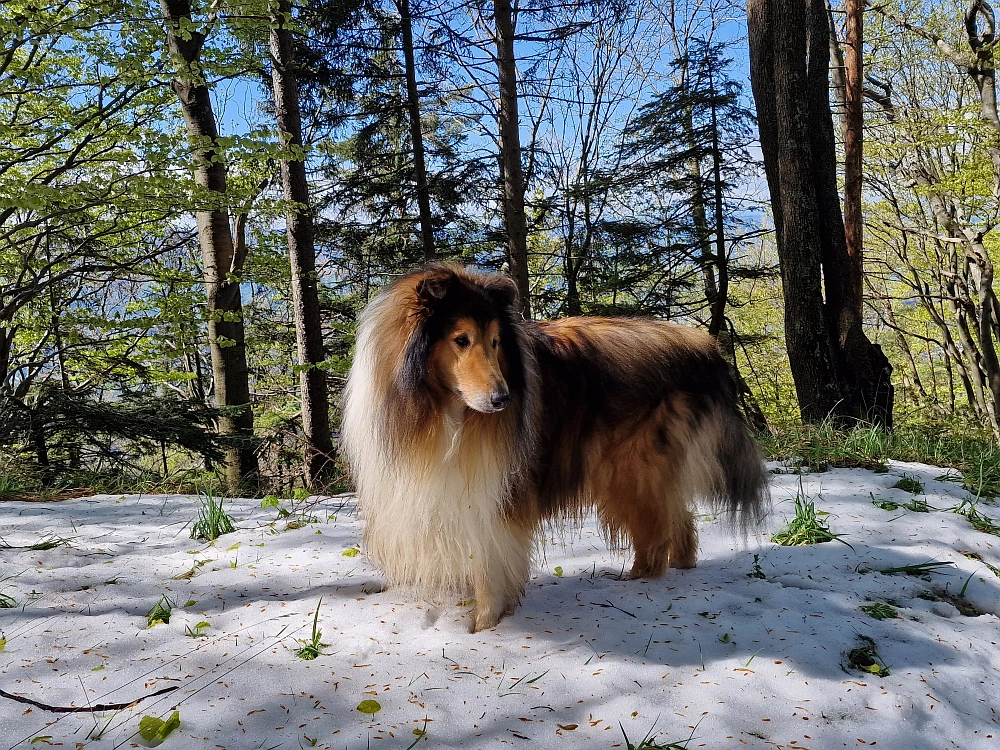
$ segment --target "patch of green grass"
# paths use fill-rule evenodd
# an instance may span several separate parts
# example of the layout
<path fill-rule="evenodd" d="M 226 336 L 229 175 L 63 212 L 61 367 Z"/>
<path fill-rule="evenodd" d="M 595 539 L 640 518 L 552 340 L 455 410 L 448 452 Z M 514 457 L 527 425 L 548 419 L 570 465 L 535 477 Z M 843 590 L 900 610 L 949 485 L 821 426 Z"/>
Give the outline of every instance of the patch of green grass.
<path fill-rule="evenodd" d="M 0 499 L 15 498 L 36 489 L 34 485 L 30 485 L 21 478 L 13 475 L 12 473 L 6 471 L 0 474 Z"/>
<path fill-rule="evenodd" d="M 790 520 L 786 521 L 785 527 L 772 536 L 772 542 L 784 546 L 799 546 L 829 542 L 834 540 L 843 542 L 840 535 L 835 534 L 830 530 L 827 522 L 815 508 L 814 503 L 806 497 L 801 486 L 794 499 L 795 516 Z"/>
<path fill-rule="evenodd" d="M 866 636 L 858 635 L 859 645 L 846 654 L 848 667 L 860 670 L 879 677 L 886 677 L 891 674 L 889 665 L 887 665 L 879 654 L 874 640 Z"/>
<path fill-rule="evenodd" d="M 70 540 L 62 537 L 50 536 L 34 544 L 26 546 L 26 549 L 34 551 L 42 551 L 49 550 L 63 546 L 70 546 Z"/>
<path fill-rule="evenodd" d="M 985 498 L 1000 497 L 1000 449 L 991 433 L 980 424 L 962 415 L 920 421 L 923 417 L 912 418 L 907 422 L 901 421 L 889 434 L 880 428 L 862 424 L 851 428 L 838 428 L 829 420 L 817 425 L 799 425 L 779 428 L 775 433 L 762 434 L 759 439 L 767 457 L 778 460 L 800 460 L 803 465 L 814 471 L 831 467 L 858 467 L 884 473 L 887 460 L 919 462 L 961 471 L 963 486 L 975 496 Z"/>
<path fill-rule="evenodd" d="M 876 507 L 886 511 L 894 511 L 900 508 L 900 504 L 896 502 L 875 497 L 872 492 L 870 495 L 872 504 Z"/>
<path fill-rule="evenodd" d="M 208 541 L 213 541 L 225 534 L 234 532 L 236 528 L 233 520 L 223 508 L 221 499 L 215 499 L 211 493 L 205 493 L 200 496 L 200 505 L 197 519 L 192 526 L 190 538 Z"/>
<path fill-rule="evenodd" d="M 1000 526 L 991 518 L 980 513 L 977 508 L 978 501 L 967 497 L 959 506 L 954 509 L 954 512 L 964 516 L 976 530 L 985 533 L 1000 536 Z"/>
<path fill-rule="evenodd" d="M 899 573 L 920 577 L 928 575 L 932 572 L 949 567 L 955 567 L 955 563 L 948 561 L 935 561 L 931 560 L 923 563 L 877 569 L 879 573 L 892 575 Z"/>
<path fill-rule="evenodd" d="M 964 598 L 965 586 L 961 593 L 957 595 L 950 592 L 946 589 L 942 589 L 938 588 L 918 594 L 918 598 L 928 601 L 934 601 L 945 602 L 954 606 L 963 616 L 972 617 L 977 617 L 983 614 L 976 606 Z"/>
<path fill-rule="evenodd" d="M 866 605 L 861 605 L 859 608 L 871 617 L 877 620 L 895 619 L 899 619 L 898 611 L 890 604 L 878 602 L 874 602 Z"/>
<path fill-rule="evenodd" d="M 308 511 L 315 507 L 318 499 L 308 502 L 312 495 L 309 490 L 302 488 L 296 488 L 293 492 L 291 498 L 282 499 L 273 494 L 266 495 L 261 503 L 261 508 L 276 508 L 278 519 L 288 519 L 285 527 L 285 531 L 303 528 L 310 524 L 319 523 L 319 519 Z"/>
<path fill-rule="evenodd" d="M 322 596 L 317 605 L 312 625 L 311 637 L 307 640 L 299 640 L 303 645 L 295 651 L 296 655 L 299 659 L 309 660 L 313 660 L 322 654 L 322 649 L 330 644 L 321 643 L 322 632 L 318 629 L 318 618 L 322 600 Z"/>
<path fill-rule="evenodd" d="M 963 480 L 963 487 L 977 497 L 990 498 L 1000 496 L 1000 449 L 994 445 L 990 450 L 984 451 L 973 457 L 970 466 L 964 471 Z"/>
<path fill-rule="evenodd" d="M 915 494 L 921 494 L 925 491 L 922 483 L 912 476 L 905 474 L 891 487 Z"/>
<path fill-rule="evenodd" d="M 848 430 L 838 429 L 830 419 L 815 425 L 801 425 L 779 430 L 775 433 L 762 435 L 760 439 L 766 455 L 781 460 L 790 460 L 814 472 L 825 471 L 832 467 L 856 467 L 885 471 L 891 436 L 879 428 L 867 425 Z"/>
<path fill-rule="evenodd" d="M 147 629 L 151 628 L 158 624 L 168 624 L 170 619 L 171 613 L 175 605 L 168 597 L 164 595 L 154 605 L 146 615 Z"/>
<path fill-rule="evenodd" d="M 0 609 L 11 609 L 17 607 L 17 602 L 15 598 L 0 591 Z M 10 580 L 15 578 L 22 573 L 17 573 L 0 578 L 0 584 L 3 584 Z"/>
<path fill-rule="evenodd" d="M 661 744 L 655 741 L 655 723 L 638 744 L 633 744 L 626 733 L 620 721 L 619 723 L 620 729 L 624 738 L 627 750 L 686 750 L 694 738 L 694 734 L 698 725 L 696 724 L 688 738 L 679 742 L 669 742 L 666 744 Z"/>
<path fill-rule="evenodd" d="M 962 553 L 968 558 L 977 561 L 990 570 L 995 576 L 1000 577 L 1000 568 L 984 560 L 979 553 L 966 551 Z"/>
<path fill-rule="evenodd" d="M 914 497 L 909 503 L 902 505 L 903 508 L 912 512 L 923 513 L 927 513 L 935 509 L 929 506 L 925 498 Z"/>
<path fill-rule="evenodd" d="M 196 560 L 193 564 L 191 569 L 185 572 L 173 577 L 173 580 L 191 580 L 197 573 L 199 569 L 211 561 L 208 559 L 204 559 L 200 560 Z"/>

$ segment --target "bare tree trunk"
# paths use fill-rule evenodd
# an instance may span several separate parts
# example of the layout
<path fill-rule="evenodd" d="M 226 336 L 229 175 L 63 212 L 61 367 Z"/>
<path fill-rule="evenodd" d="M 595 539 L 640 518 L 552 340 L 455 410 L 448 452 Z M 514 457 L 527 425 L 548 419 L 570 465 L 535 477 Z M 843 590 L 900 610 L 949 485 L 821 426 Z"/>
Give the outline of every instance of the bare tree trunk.
<path fill-rule="evenodd" d="M 414 162 L 414 172 L 420 221 L 421 237 L 425 261 L 433 260 L 436 255 L 429 189 L 427 177 L 420 111 L 419 93 L 417 85 L 412 23 L 409 0 L 397 0 L 397 6 L 400 16 L 401 24 L 409 120 Z"/>
<path fill-rule="evenodd" d="M 863 118 L 863 16 L 864 0 L 845 0 L 846 22 L 845 91 L 845 110 L 844 147 L 845 154 L 844 209 L 843 220 L 845 229 L 850 285 L 850 297 L 848 301 L 851 317 L 860 322 L 862 318 L 863 292 L 863 227 L 862 204 Z M 835 30 L 831 28 L 831 38 Z"/>
<path fill-rule="evenodd" d="M 761 144 L 772 204 L 783 287 L 786 346 L 802 418 L 808 422 L 820 421 L 837 408 L 842 395 L 823 307 L 821 251 L 816 229 L 821 225 L 813 182 L 807 83 L 805 26 L 807 21 L 807 3 L 781 0 L 749 0 L 747 7 L 752 90 L 757 105 Z"/>
<path fill-rule="evenodd" d="M 518 288 L 521 312 L 526 319 L 531 317 L 527 246 L 527 231 L 524 202 L 525 187 L 521 156 L 518 107 L 516 58 L 514 52 L 514 17 L 510 0 L 494 0 L 495 37 L 497 53 L 499 97 L 498 108 L 504 223 L 507 236 L 507 250 L 510 272 Z"/>
<path fill-rule="evenodd" d="M 810 423 L 831 416 L 869 421 L 891 427 L 892 405 L 891 367 L 880 348 L 869 341 L 862 330 L 860 276 L 851 268 L 836 182 L 836 150 L 828 96 L 830 44 L 829 12 L 821 0 L 752 0 L 747 5 L 752 87 L 758 110 L 761 144 L 773 209 L 785 304 L 786 345 L 802 418 Z"/>
<path fill-rule="evenodd" d="M 714 99 L 714 84 L 710 78 L 711 93 L 713 100 L 711 108 L 714 212 L 715 226 L 715 266 L 717 270 L 716 298 L 711 301 L 711 318 L 708 332 L 718 339 L 725 323 L 726 309 L 728 302 L 729 274 L 729 260 L 726 245 L 722 171 L 722 154 L 719 139 L 719 128 L 717 108 Z M 733 361 L 735 367 L 735 356 Z"/>
<path fill-rule="evenodd" d="M 1000 435 L 997 409 L 1000 404 L 1000 361 L 997 354 L 995 341 L 999 337 L 1000 305 L 993 289 L 994 269 L 992 259 L 983 242 L 983 233 L 974 231 L 965 223 L 962 230 L 967 242 L 967 253 L 975 271 L 973 276 L 978 285 L 980 310 L 978 334 L 987 384 L 992 394 L 990 416 L 995 434 Z M 994 12 L 986 0 L 972 0 L 966 14 L 965 23 L 969 43 L 977 58 L 977 63 L 968 70 L 980 93 L 981 118 L 1000 134 L 1000 116 L 997 103 L 994 49 L 996 27 Z M 1000 148 L 990 144 L 987 149 L 994 166 L 994 196 L 1000 198 Z M 979 21 L 983 21 L 984 31 L 979 31 Z"/>
<path fill-rule="evenodd" d="M 322 365 L 325 357 L 316 267 L 313 220 L 305 165 L 292 32 L 289 27 L 291 19 L 291 0 L 278 0 L 272 7 L 270 49 L 272 60 L 272 85 L 275 104 L 275 115 L 283 149 L 292 153 L 281 160 L 281 174 L 284 197 L 288 204 L 286 215 L 286 231 L 290 264 L 299 371 L 302 422 L 305 439 L 305 479 L 307 486 L 318 487 L 328 482 L 333 473 L 335 452 L 330 429 L 327 381 Z"/>
<path fill-rule="evenodd" d="M 227 176 L 209 89 L 200 71 L 200 55 L 206 36 L 192 20 L 189 0 L 161 0 L 161 7 L 167 22 L 169 52 L 176 72 L 171 84 L 180 102 L 191 146 L 195 183 L 217 197 L 215 206 L 196 211 L 206 289 L 209 337 L 216 399 L 218 407 L 240 407 L 239 412 L 220 417 L 219 432 L 233 439 L 233 445 L 226 450 L 225 477 L 232 493 L 256 481 L 258 466 L 254 450 L 253 425 L 240 286 L 244 256 L 235 252 L 228 211 L 225 207 Z"/>

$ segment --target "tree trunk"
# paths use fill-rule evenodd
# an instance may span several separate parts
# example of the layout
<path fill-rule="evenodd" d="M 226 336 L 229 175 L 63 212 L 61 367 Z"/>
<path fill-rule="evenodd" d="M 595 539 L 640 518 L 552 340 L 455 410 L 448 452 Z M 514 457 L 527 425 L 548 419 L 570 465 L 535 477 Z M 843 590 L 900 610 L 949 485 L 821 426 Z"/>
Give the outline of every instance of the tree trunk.
<path fill-rule="evenodd" d="M 862 317 L 863 295 L 863 227 L 862 204 L 863 114 L 863 14 L 864 0 L 845 0 L 846 25 L 844 148 L 845 152 L 843 218 L 845 228 L 850 284 L 850 298 L 849 303 L 851 316 L 859 321 Z M 831 26 L 830 37 L 835 33 Z"/>
<path fill-rule="evenodd" d="M 325 359 L 315 257 L 314 231 L 303 147 L 293 40 L 290 28 L 291 0 L 278 0 L 272 7 L 270 46 L 275 116 L 283 150 L 289 152 L 281 160 L 281 174 L 284 196 L 287 203 L 286 232 L 289 255 L 299 371 L 302 424 L 305 437 L 305 480 L 308 487 L 319 487 L 331 479 L 334 468 L 334 450 L 329 421 L 329 404 L 326 375 L 321 366 Z"/>
<path fill-rule="evenodd" d="M 233 236 L 225 203 L 227 176 L 209 89 L 200 71 L 200 53 L 206 37 L 192 21 L 189 0 L 161 0 L 161 7 L 167 22 L 169 52 L 176 72 L 171 84 L 180 102 L 191 146 L 195 184 L 216 196 L 212 207 L 196 211 L 206 289 L 209 335 L 216 403 L 220 407 L 239 407 L 239 412 L 220 417 L 219 432 L 233 439 L 225 457 L 225 476 L 230 491 L 235 493 L 257 480 L 258 465 L 254 450 L 253 427 L 240 283 L 244 258 L 234 252 Z"/>
<path fill-rule="evenodd" d="M 429 188 L 426 169 L 420 110 L 419 94 L 417 84 L 411 13 L 408 0 L 397 0 L 397 7 L 400 15 L 407 96 L 407 104 L 414 163 L 414 173 L 420 221 L 421 237 L 425 262 L 432 260 L 436 257 Z"/>
<path fill-rule="evenodd" d="M 722 171 L 722 154 L 719 139 L 719 126 L 714 87 L 711 81 L 713 102 L 711 108 L 714 216 L 715 220 L 715 264 L 717 271 L 716 297 L 711 301 L 711 314 L 709 333 L 718 339 L 725 323 L 729 284 L 728 253 L 726 246 Z M 733 361 L 735 367 L 735 355 Z"/>
<path fill-rule="evenodd" d="M 823 309 L 820 242 L 817 235 L 820 219 L 813 179 L 807 82 L 805 25 L 808 16 L 806 3 L 794 0 L 751 0 L 747 5 L 752 91 L 757 104 L 761 145 L 772 204 L 783 287 L 786 346 L 802 418 L 807 422 L 820 421 L 837 408 L 841 395 Z"/>
<path fill-rule="evenodd" d="M 772 202 L 785 305 L 786 344 L 802 420 L 813 423 L 827 417 L 861 419 L 891 427 L 892 405 L 891 367 L 879 347 L 870 343 L 861 328 L 861 284 L 849 257 L 836 180 L 836 150 L 828 95 L 830 29 L 826 4 L 817 0 L 750 0 L 747 9 L 750 44 L 751 83 L 758 110 L 761 144 Z"/>
<path fill-rule="evenodd" d="M 510 0 L 494 0 L 495 39 L 497 54 L 499 97 L 498 109 L 504 224 L 507 237 L 507 252 L 510 272 L 518 288 L 521 311 L 525 318 L 530 318 L 530 292 L 527 259 L 527 232 L 524 201 L 524 178 L 521 160 L 517 87 L 517 71 L 514 50 L 514 18 Z"/>
<path fill-rule="evenodd" d="M 36 459 L 40 469 L 40 480 L 43 487 L 49 487 L 53 483 L 54 475 L 50 461 L 44 427 L 40 415 L 37 410 L 32 416 L 30 431 L 30 436 Z"/>

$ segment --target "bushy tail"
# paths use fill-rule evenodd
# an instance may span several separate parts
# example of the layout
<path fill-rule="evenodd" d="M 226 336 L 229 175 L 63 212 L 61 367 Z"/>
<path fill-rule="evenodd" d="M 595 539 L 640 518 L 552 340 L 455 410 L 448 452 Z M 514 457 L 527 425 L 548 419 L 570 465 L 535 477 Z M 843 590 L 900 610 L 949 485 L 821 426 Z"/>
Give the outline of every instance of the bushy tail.
<path fill-rule="evenodd" d="M 719 410 L 720 429 L 717 438 L 715 453 L 720 474 L 715 489 L 714 503 L 720 511 L 729 515 L 732 523 L 744 532 L 762 523 L 770 508 L 769 476 L 763 464 L 759 450 L 750 430 L 734 407 L 721 406 Z"/>

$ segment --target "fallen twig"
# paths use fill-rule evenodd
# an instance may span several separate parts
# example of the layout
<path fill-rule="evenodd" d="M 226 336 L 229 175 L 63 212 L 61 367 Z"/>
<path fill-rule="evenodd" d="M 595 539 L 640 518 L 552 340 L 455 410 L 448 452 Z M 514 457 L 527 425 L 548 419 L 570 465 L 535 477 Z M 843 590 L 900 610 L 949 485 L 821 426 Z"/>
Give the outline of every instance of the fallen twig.
<path fill-rule="evenodd" d="M 0 696 L 22 703 L 28 704 L 50 712 L 68 713 L 83 712 L 103 712 L 123 710 L 134 706 L 143 700 L 157 696 L 177 690 L 181 686 L 170 686 L 129 702 L 100 704 L 88 706 L 69 707 L 65 706 L 55 706 L 39 702 L 29 698 L 12 694 L 0 689 Z"/>

